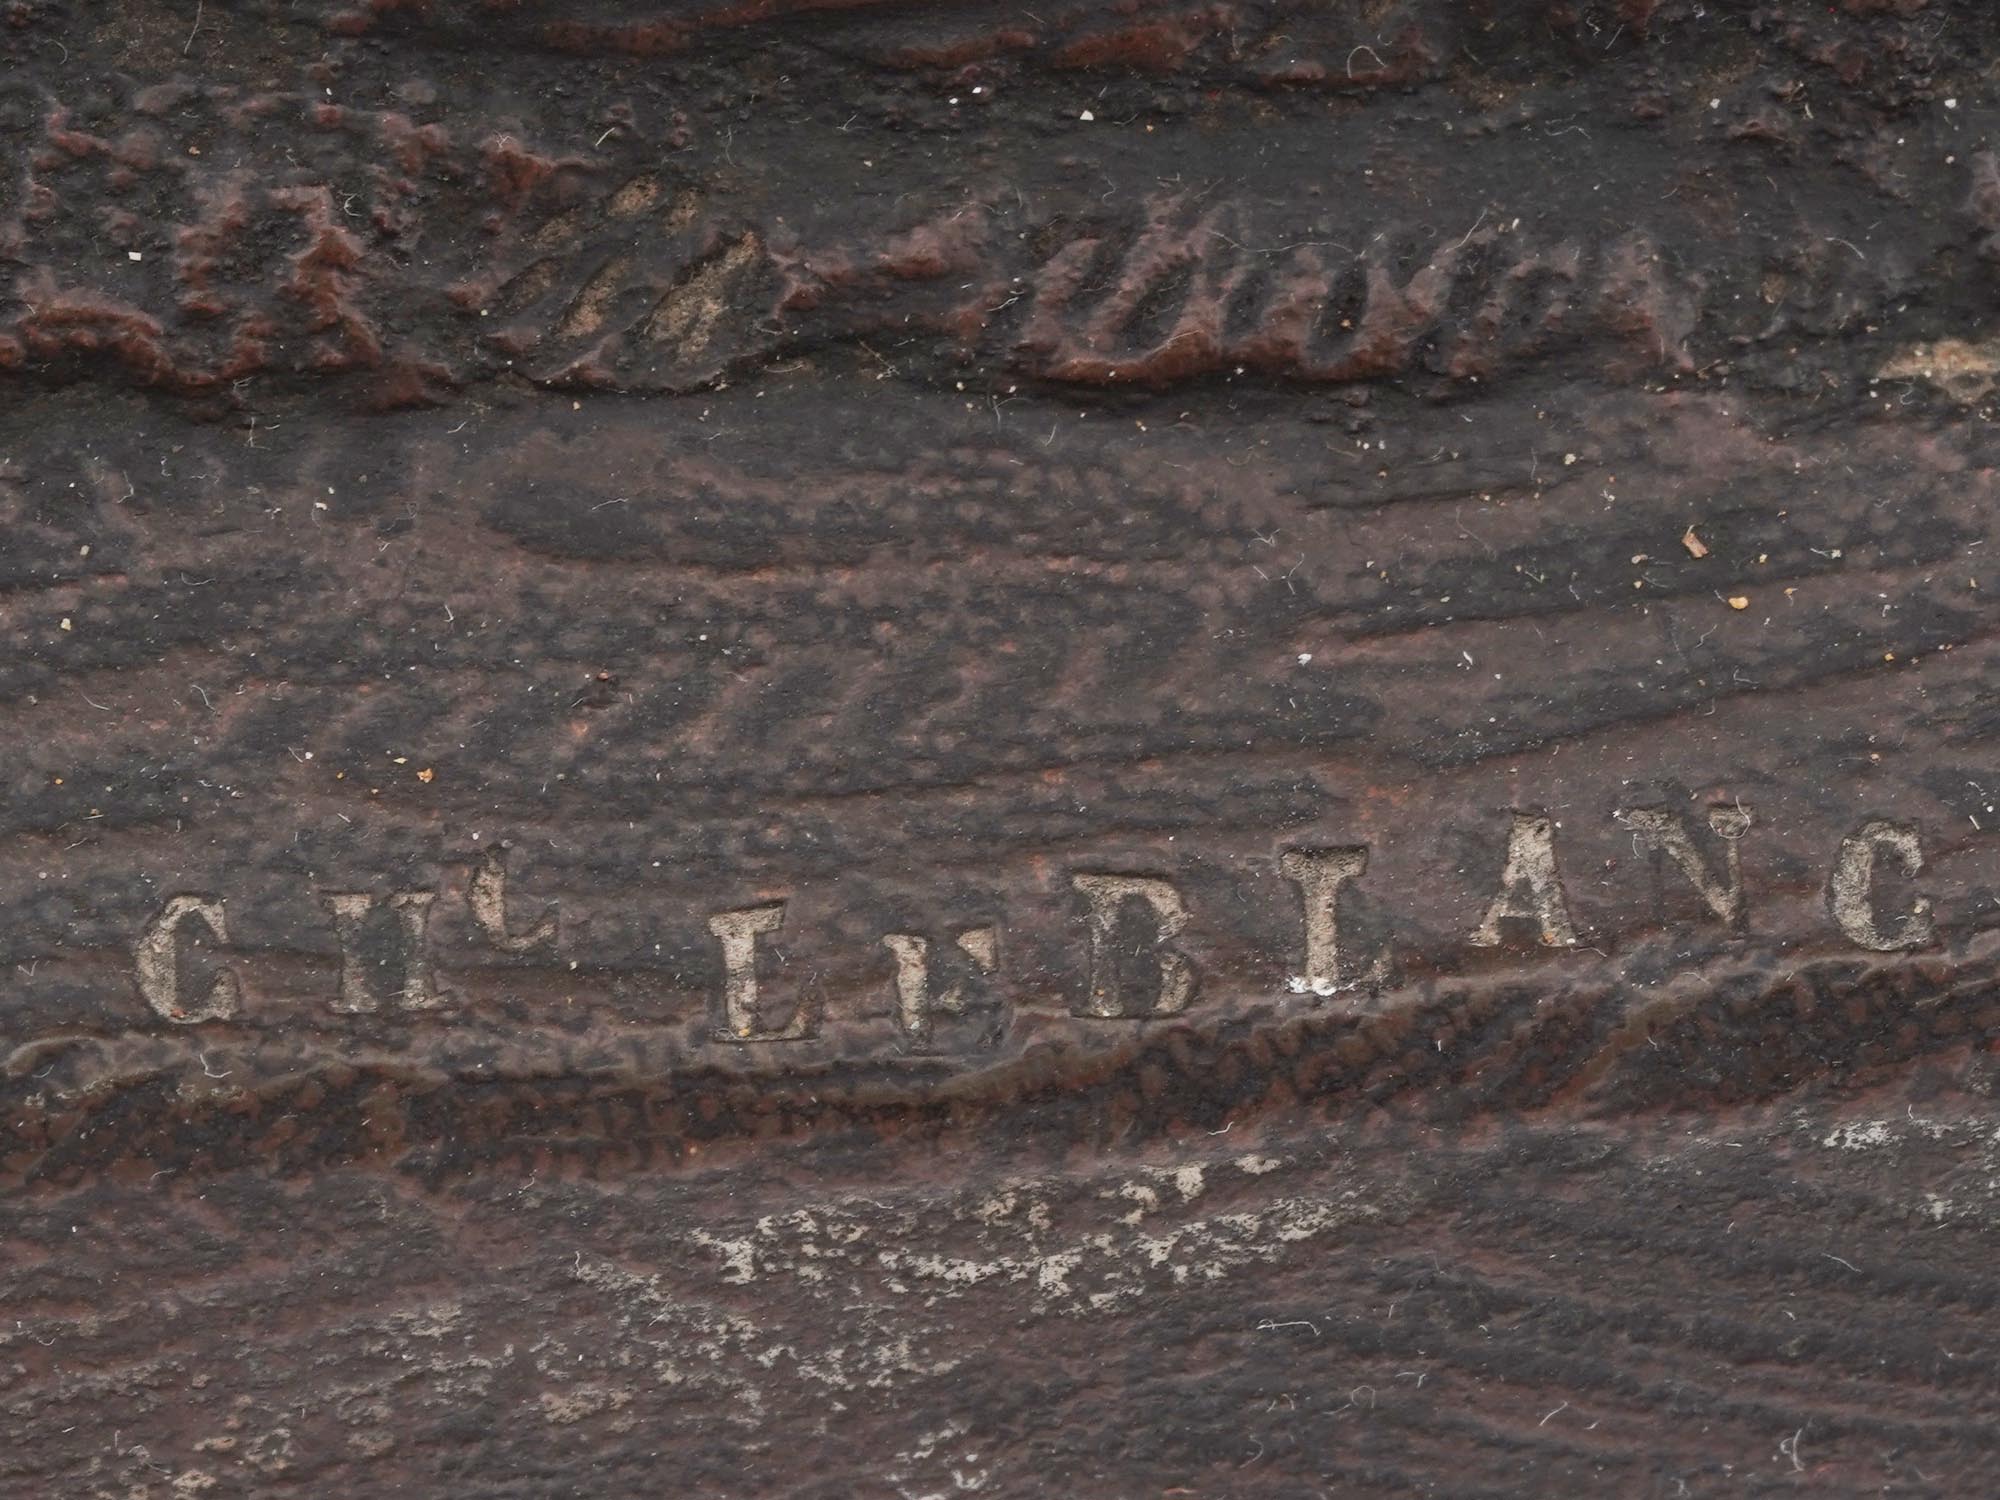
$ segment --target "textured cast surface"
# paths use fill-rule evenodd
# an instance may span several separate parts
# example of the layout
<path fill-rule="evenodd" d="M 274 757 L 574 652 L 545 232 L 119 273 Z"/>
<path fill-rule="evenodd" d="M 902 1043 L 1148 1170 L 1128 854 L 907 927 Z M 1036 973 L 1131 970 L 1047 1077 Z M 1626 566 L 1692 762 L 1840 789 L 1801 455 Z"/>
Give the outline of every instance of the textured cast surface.
<path fill-rule="evenodd" d="M 292 0 L 108 6 L 19 0 L 0 11 L 0 1323 L 4 1496 L 1432 1496 L 1987 1495 L 1995 1462 L 2000 848 L 1995 544 L 2000 22 L 1978 3 L 1403 0 L 895 4 L 885 0 Z"/>

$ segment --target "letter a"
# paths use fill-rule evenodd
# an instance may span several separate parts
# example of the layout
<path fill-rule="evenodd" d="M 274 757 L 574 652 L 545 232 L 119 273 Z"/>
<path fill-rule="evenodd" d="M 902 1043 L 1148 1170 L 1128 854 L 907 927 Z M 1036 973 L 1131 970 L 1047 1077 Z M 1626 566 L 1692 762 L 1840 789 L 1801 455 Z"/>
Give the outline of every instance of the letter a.
<path fill-rule="evenodd" d="M 1541 944 L 1552 947 L 1574 947 L 1579 941 L 1569 914 L 1557 864 L 1553 838 L 1553 824 L 1546 814 L 1515 812 L 1513 818 L 1505 864 L 1501 876 L 1501 889 L 1469 941 L 1478 946 L 1497 946 L 1502 942 L 1501 921 L 1522 918 L 1537 924 Z"/>

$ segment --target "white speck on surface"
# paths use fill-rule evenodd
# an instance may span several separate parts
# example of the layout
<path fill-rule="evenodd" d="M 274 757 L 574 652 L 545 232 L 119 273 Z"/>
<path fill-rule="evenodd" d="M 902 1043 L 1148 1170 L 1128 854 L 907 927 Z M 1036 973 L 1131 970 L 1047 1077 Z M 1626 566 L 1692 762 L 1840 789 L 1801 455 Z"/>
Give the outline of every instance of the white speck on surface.
<path fill-rule="evenodd" d="M 1894 1137 L 1887 1123 L 1880 1121 L 1871 1121 L 1837 1127 L 1821 1142 L 1826 1147 L 1850 1151 L 1866 1150 L 1890 1143 Z"/>

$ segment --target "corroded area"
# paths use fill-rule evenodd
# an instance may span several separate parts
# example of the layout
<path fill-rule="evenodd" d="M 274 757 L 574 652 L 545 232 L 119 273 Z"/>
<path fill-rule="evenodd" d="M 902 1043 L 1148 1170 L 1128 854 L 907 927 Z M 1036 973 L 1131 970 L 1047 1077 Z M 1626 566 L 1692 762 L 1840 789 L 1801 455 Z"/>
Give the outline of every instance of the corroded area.
<path fill-rule="evenodd" d="M 0 24 L 0 1328 L 1 1494 L 1048 1494 L 1655 1495 L 1984 1493 L 1991 1441 L 2000 786 L 1991 759 L 2000 177 L 1989 71 L 2000 26 L 1976 5 L 1442 4 L 473 3 L 81 7 L 22 0 Z"/>

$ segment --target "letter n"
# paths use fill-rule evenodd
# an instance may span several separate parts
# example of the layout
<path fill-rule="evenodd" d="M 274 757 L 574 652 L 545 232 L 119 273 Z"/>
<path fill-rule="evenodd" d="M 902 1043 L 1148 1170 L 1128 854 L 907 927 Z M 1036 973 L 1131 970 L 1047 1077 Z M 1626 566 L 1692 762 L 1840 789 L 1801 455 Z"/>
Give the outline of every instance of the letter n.
<path fill-rule="evenodd" d="M 1710 827 L 1723 841 L 1722 872 L 1712 870 L 1696 847 L 1683 819 L 1663 808 L 1621 809 L 1613 815 L 1616 821 L 1632 832 L 1638 848 L 1670 857 L 1716 917 L 1734 932 L 1743 929 L 1747 914 L 1739 842 L 1754 821 L 1749 810 L 1736 805 L 1711 808 L 1707 816 Z"/>

